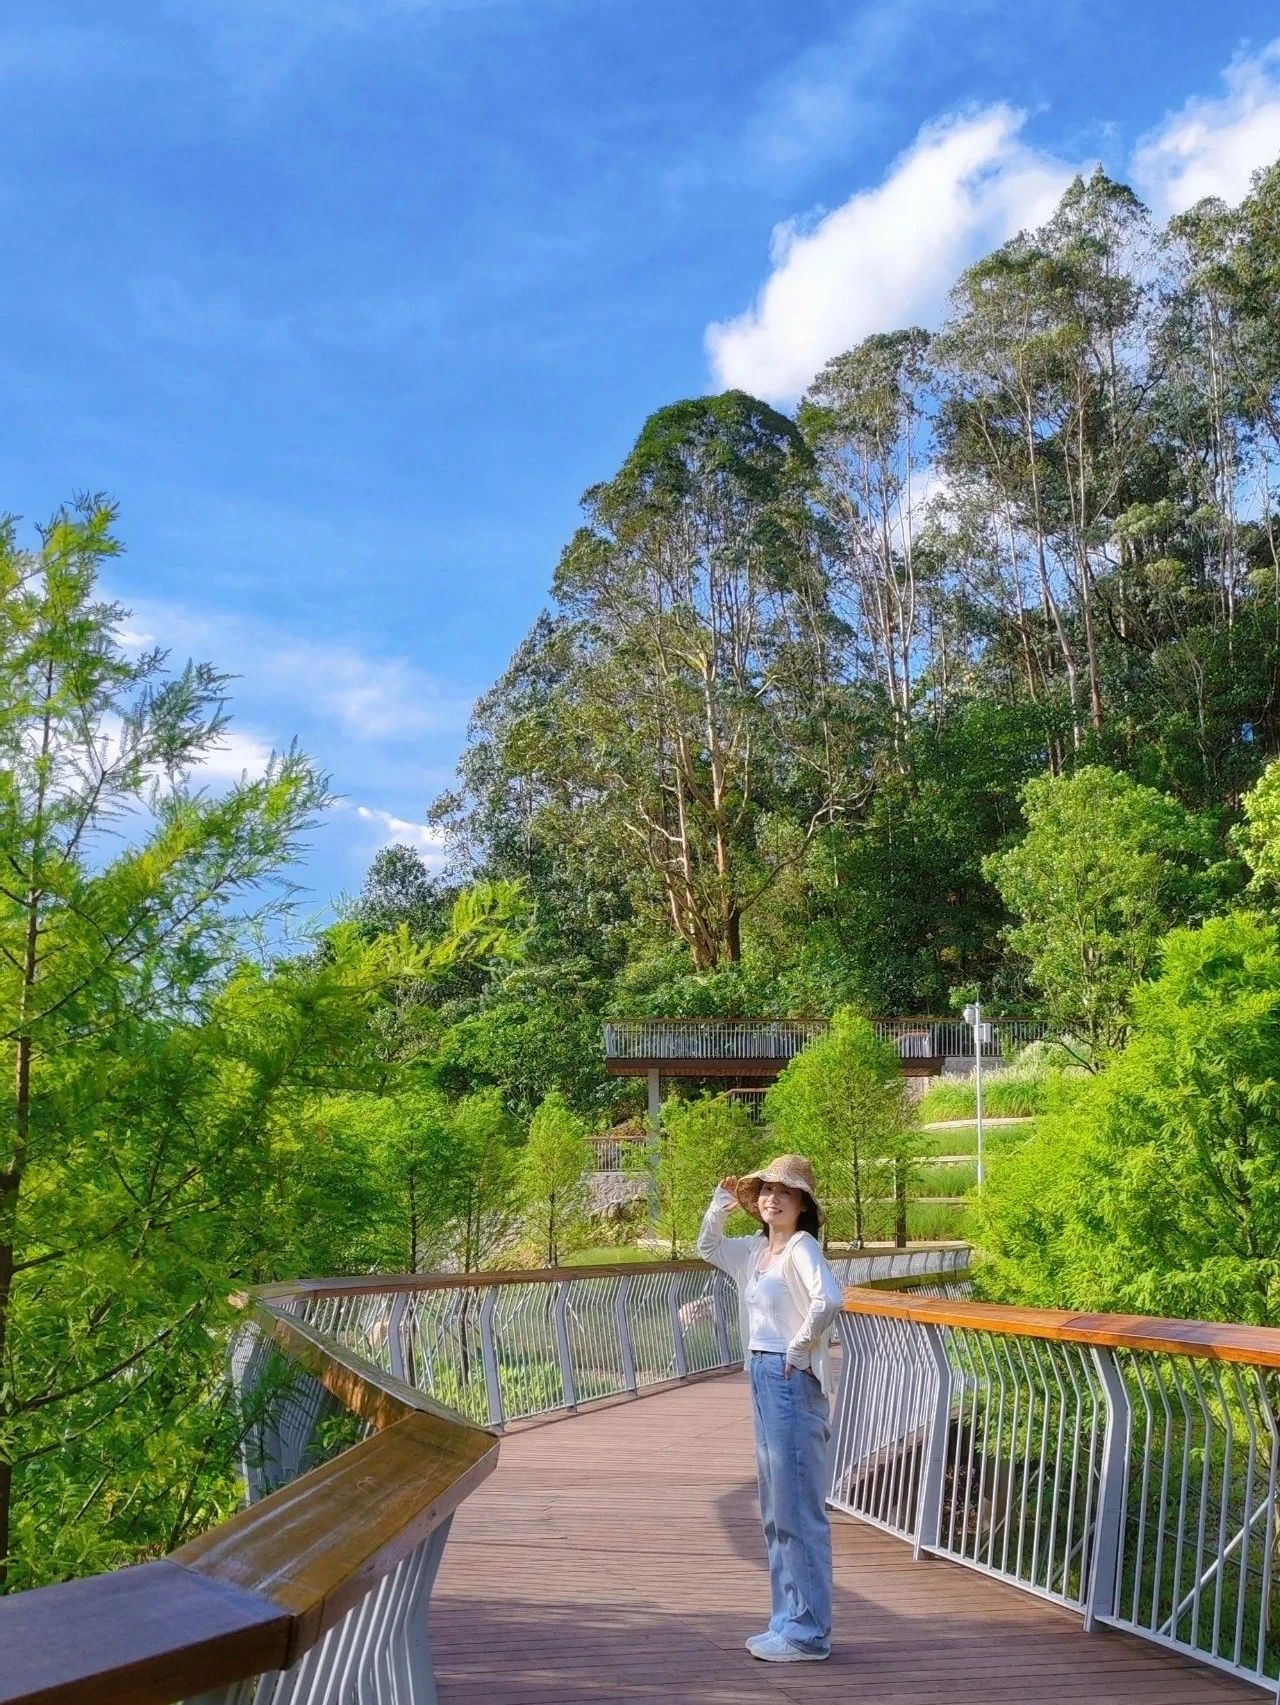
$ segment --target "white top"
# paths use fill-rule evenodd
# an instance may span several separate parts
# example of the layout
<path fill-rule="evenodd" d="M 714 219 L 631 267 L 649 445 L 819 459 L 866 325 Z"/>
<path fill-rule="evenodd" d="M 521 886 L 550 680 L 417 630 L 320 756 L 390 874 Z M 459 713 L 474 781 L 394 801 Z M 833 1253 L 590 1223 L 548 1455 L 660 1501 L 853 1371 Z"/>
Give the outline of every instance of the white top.
<path fill-rule="evenodd" d="M 764 1332 L 776 1331 L 788 1360 L 797 1368 L 810 1368 L 818 1378 L 824 1392 L 830 1397 L 833 1382 L 826 1342 L 827 1330 L 843 1302 L 842 1288 L 816 1239 L 809 1232 L 797 1231 L 762 1276 L 758 1270 L 768 1248 L 767 1238 L 758 1234 L 737 1238 L 726 1237 L 722 1228 L 737 1199 L 731 1192 L 717 1186 L 701 1227 L 696 1248 L 701 1256 L 733 1278 L 738 1285 L 742 1341 L 745 1348 L 775 1348 L 774 1344 L 755 1343 L 752 1302 L 758 1301 Z M 780 1283 L 785 1293 L 785 1304 L 777 1287 Z M 762 1278 L 767 1289 L 758 1289 Z"/>
<path fill-rule="evenodd" d="M 747 1306 L 749 1338 L 747 1347 L 752 1350 L 786 1353 L 795 1329 L 795 1308 L 787 1282 L 775 1264 L 767 1272 L 757 1269 L 746 1282 L 744 1293 Z"/>

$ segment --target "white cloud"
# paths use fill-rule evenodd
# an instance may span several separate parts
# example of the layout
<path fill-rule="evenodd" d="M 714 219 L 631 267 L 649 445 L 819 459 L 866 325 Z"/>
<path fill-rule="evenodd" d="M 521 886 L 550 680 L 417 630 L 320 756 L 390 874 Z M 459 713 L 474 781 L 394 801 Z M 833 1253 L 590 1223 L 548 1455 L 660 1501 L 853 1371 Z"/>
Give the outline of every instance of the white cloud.
<path fill-rule="evenodd" d="M 1025 114 L 999 104 L 970 115 L 948 117 L 924 127 L 879 186 L 858 192 L 807 230 L 795 221 L 774 229 L 772 247 L 773 269 L 752 309 L 707 329 L 706 344 L 718 384 L 745 389 L 782 403 L 796 399 L 826 360 L 877 330 L 936 320 L 956 275 L 971 261 L 1025 227 L 1039 223 L 1050 213 L 1076 168 L 1021 141 Z"/>
<path fill-rule="evenodd" d="M 311 708 L 326 711 L 345 733 L 364 740 L 412 740 L 423 734 L 465 729 L 471 701 L 444 693 L 439 683 L 405 659 L 374 657 L 353 648 L 332 643 L 294 642 L 272 652 L 256 670 L 276 683 L 296 682 Z"/>
<path fill-rule="evenodd" d="M 446 862 L 447 848 L 439 833 L 427 825 L 409 821 L 384 810 L 357 804 L 354 811 L 357 817 L 375 829 L 379 846 L 397 843 L 408 844 L 420 852 L 428 865 L 439 867 Z"/>
<path fill-rule="evenodd" d="M 1227 92 L 1218 98 L 1193 98 L 1140 142 L 1132 158 L 1131 173 L 1136 187 L 1161 219 L 1184 210 L 1206 196 L 1218 196 L 1229 202 L 1238 202 L 1249 189 L 1252 172 L 1273 163 L 1280 154 L 1280 41 L 1279 37 L 1254 56 L 1236 57 L 1223 74 Z"/>
<path fill-rule="evenodd" d="M 240 679 L 231 686 L 235 697 L 247 692 L 272 704 L 271 721 L 293 728 L 299 720 L 326 722 L 344 735 L 361 742 L 416 741 L 424 735 L 465 730 L 472 703 L 407 659 L 378 656 L 346 643 L 300 637 L 272 623 L 222 611 L 207 611 L 183 605 L 123 599 L 132 608 L 131 639 L 158 643 L 172 652 L 176 664 L 189 655 L 233 671 Z"/>
<path fill-rule="evenodd" d="M 215 781 L 238 782 L 244 774 L 251 779 L 259 778 L 265 771 L 272 752 L 271 745 L 252 733 L 227 728 L 204 756 L 199 767 L 200 776 Z"/>

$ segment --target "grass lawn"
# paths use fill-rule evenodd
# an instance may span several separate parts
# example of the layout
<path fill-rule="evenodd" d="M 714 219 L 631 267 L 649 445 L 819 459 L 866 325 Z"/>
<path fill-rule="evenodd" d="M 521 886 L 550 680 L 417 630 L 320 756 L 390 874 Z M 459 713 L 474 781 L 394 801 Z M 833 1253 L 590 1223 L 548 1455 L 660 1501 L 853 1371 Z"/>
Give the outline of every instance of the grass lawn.
<path fill-rule="evenodd" d="M 608 1245 L 590 1247 L 575 1251 L 565 1258 L 565 1266 L 604 1266 L 670 1260 L 669 1248 L 644 1247 L 635 1245 Z"/>
<path fill-rule="evenodd" d="M 1005 1072 L 991 1072 L 984 1077 L 984 1113 L 990 1117 L 1035 1115 L 1045 1111 L 1047 1079 L 1022 1077 Z M 921 1123 L 976 1117 L 976 1085 L 973 1078 L 938 1078 L 929 1085 L 917 1104 Z"/>
<path fill-rule="evenodd" d="M 976 1121 L 942 1131 L 931 1131 L 922 1133 L 922 1152 L 926 1155 L 940 1155 L 977 1154 L 977 1130 Z M 1003 1126 L 987 1126 L 984 1131 L 984 1153 L 989 1156 L 1008 1152 L 1024 1143 L 1035 1132 L 1036 1124 L 1033 1119 L 1025 1123 Z"/>

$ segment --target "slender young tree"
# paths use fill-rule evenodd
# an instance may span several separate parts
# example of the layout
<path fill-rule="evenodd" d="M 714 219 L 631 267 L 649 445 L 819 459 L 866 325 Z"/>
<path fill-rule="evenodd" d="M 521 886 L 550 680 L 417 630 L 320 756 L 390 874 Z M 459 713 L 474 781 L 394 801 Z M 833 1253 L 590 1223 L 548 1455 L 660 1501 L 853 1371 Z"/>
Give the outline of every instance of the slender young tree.
<path fill-rule="evenodd" d="M 766 1097 L 766 1118 L 778 1147 L 809 1156 L 829 1209 L 826 1236 L 849 1236 L 860 1246 L 883 1215 L 883 1204 L 896 1201 L 909 1184 L 911 1166 L 921 1153 L 918 1126 L 910 1108 L 898 1053 L 891 1043 L 880 1042 L 870 1021 L 848 1006 L 835 1013 L 830 1028 L 791 1060 Z"/>
<path fill-rule="evenodd" d="M 560 1093 L 553 1090 L 534 1112 L 522 1158 L 523 1191 L 531 1225 L 535 1225 L 548 1267 L 560 1266 L 567 1239 L 585 1218 L 587 1207 L 586 1175 L 593 1163 L 586 1121 L 577 1116 Z"/>
<path fill-rule="evenodd" d="M 185 1311 L 122 1328 L 119 1295 L 86 1293 L 78 1322 L 66 1321 L 67 1342 L 33 1382 L 23 1317 L 28 1297 L 42 1297 L 84 1241 L 108 1240 L 123 1251 L 165 1231 L 186 1174 L 141 1189 L 120 1163 L 119 1147 L 99 1125 L 92 1084 L 103 1069 L 105 1047 L 150 1033 L 162 1014 L 176 1024 L 189 1017 L 209 976 L 233 949 L 258 882 L 286 866 L 326 796 L 323 781 L 296 750 L 273 759 L 264 774 L 209 797 L 192 780 L 226 727 L 222 677 L 203 664 L 167 676 L 160 652 L 128 657 L 117 639 L 121 612 L 96 597 L 98 567 L 117 550 L 110 505 L 91 499 L 53 517 L 34 552 L 21 550 L 12 524 L 0 532 L 0 1040 L 10 1053 L 8 1112 L 0 1125 L 0 1549 L 0 1585 L 9 1553 L 14 1467 L 24 1456 L 22 1420 L 86 1396 L 138 1371 L 174 1337 Z M 99 1225 L 86 1202 L 84 1225 L 64 1228 L 72 1242 L 50 1240 L 44 1226 L 50 1184 L 69 1161 L 94 1158 L 102 1179 L 121 1178 L 112 1213 Z"/>

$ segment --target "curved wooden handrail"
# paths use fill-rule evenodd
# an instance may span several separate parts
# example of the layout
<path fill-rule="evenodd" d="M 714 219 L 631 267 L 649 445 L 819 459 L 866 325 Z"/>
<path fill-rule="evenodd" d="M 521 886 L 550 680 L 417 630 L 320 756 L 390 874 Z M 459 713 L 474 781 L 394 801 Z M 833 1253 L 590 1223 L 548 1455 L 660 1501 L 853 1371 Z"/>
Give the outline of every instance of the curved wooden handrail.
<path fill-rule="evenodd" d="M 156 1563 L 0 1598 L 0 1705 L 159 1705 L 292 1664 L 401 1560 L 433 1532 L 496 1466 L 499 1439 L 273 1308 L 267 1298 L 241 1298 L 263 1330 L 348 1407 L 376 1428 L 371 1436 Z"/>
<path fill-rule="evenodd" d="M 1173 1354 L 1280 1369 L 1280 1329 L 1274 1328 L 1129 1315 L 1048 1310 L 960 1299 L 894 1297 L 878 1287 L 850 1286 L 844 1290 L 846 1312 L 877 1315 L 968 1330 Z"/>

